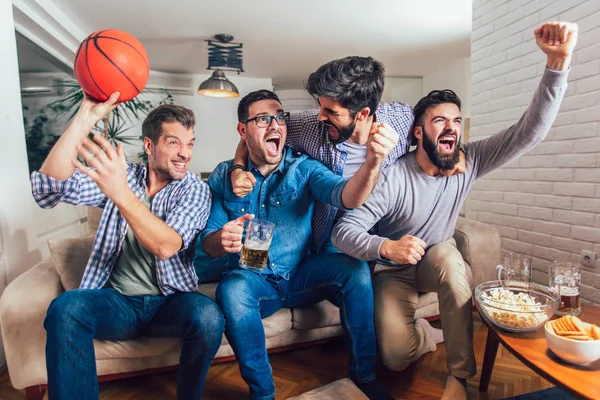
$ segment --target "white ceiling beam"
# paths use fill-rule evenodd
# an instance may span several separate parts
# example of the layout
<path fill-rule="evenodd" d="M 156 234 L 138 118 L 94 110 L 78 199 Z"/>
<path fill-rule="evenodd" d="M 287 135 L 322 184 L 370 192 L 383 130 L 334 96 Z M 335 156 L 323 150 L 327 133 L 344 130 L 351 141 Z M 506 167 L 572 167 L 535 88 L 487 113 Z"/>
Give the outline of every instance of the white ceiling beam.
<path fill-rule="evenodd" d="M 46 51 L 58 60 L 70 68 L 72 68 L 74 54 L 79 44 L 86 36 L 79 26 L 69 18 L 54 4 L 47 0 L 13 0 L 13 12 L 15 25 L 15 29 L 24 36 Z"/>

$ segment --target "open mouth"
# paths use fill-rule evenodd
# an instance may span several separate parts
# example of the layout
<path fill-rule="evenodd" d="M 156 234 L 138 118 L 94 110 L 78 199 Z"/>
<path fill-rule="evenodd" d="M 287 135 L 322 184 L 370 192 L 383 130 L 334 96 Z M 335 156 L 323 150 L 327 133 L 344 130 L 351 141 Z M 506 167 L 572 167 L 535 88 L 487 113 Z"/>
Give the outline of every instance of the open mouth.
<path fill-rule="evenodd" d="M 172 161 L 172 165 L 173 165 L 176 171 L 181 172 L 185 172 L 187 167 L 187 163 L 184 161 Z"/>
<path fill-rule="evenodd" d="M 326 124 L 328 128 L 328 133 L 331 140 L 336 140 L 339 138 L 340 134 L 339 130 L 336 127 L 329 123 L 326 123 Z"/>
<path fill-rule="evenodd" d="M 442 151 L 447 152 L 452 152 L 456 143 L 456 136 L 452 134 L 448 135 L 441 136 L 438 140 L 438 144 Z"/>
<path fill-rule="evenodd" d="M 274 157 L 279 155 L 280 146 L 281 142 L 281 137 L 278 133 L 277 135 L 273 135 L 268 137 L 266 140 L 265 147 L 268 155 Z"/>

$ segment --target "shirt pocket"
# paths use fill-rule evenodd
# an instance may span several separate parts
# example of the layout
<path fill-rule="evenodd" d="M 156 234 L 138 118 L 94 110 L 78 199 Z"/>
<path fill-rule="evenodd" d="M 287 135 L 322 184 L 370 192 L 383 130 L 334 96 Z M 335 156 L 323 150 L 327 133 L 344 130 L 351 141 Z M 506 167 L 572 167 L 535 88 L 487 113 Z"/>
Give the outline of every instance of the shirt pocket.
<path fill-rule="evenodd" d="M 273 194 L 270 199 L 271 208 L 277 225 L 279 227 L 284 227 L 289 225 L 298 219 L 296 214 L 297 212 L 297 207 L 298 192 L 294 189 L 288 190 Z"/>
<path fill-rule="evenodd" d="M 250 213 L 250 201 L 236 200 L 232 201 L 224 200 L 224 206 L 227 210 L 231 220 L 235 219 L 245 214 Z"/>

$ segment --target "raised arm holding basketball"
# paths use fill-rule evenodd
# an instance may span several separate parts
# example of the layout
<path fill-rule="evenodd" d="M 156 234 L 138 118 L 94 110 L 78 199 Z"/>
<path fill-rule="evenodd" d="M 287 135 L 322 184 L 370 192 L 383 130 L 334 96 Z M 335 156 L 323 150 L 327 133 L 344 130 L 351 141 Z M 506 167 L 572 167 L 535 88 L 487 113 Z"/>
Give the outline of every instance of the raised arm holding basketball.
<path fill-rule="evenodd" d="M 61 180 L 67 179 L 73 175 L 74 171 L 74 166 L 71 161 L 77 157 L 77 147 L 90 132 L 96 123 L 102 119 L 106 114 L 116 107 L 116 103 L 119 96 L 119 92 L 114 92 L 106 102 L 98 103 L 86 95 L 77 113 L 64 133 L 53 147 L 40 169 L 40 172 L 53 178 Z"/>

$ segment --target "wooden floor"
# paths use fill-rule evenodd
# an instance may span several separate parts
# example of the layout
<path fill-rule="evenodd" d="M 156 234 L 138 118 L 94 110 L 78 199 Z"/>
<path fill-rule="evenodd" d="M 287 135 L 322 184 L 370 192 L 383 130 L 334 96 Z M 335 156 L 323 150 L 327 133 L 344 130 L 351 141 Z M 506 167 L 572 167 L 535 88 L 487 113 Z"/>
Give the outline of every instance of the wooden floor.
<path fill-rule="evenodd" d="M 347 356 L 342 339 L 318 346 L 270 355 L 277 391 L 277 399 L 286 399 L 347 376 Z M 446 377 L 445 350 L 443 345 L 438 345 L 437 351 L 425 355 L 405 371 L 400 373 L 387 370 L 381 365 L 378 369 L 378 377 L 395 399 L 439 399 L 442 394 Z M 488 393 L 478 392 L 479 374 L 468 381 L 469 399 L 499 399 L 552 387 L 550 383 L 536 375 L 501 346 L 500 346 Z M 105 400 L 176 399 L 176 371 L 104 383 L 100 384 L 100 399 Z M 240 375 L 236 361 L 213 365 L 209 371 L 203 398 L 208 400 L 248 399 L 248 390 Z M 474 344 L 479 373 L 483 359 L 487 329 L 476 319 L 475 324 Z M 0 400 L 21 400 L 25 398 L 24 392 L 13 389 L 10 384 L 8 374 L 4 373 L 0 377 Z"/>

